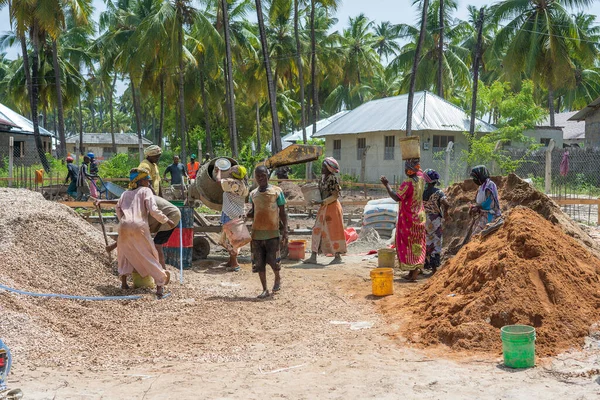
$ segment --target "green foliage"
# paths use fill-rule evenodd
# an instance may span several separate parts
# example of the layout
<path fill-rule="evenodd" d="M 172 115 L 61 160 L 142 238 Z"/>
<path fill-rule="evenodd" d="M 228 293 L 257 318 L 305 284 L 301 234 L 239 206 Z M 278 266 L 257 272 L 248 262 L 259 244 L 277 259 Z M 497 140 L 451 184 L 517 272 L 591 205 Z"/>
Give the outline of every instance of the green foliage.
<path fill-rule="evenodd" d="M 533 94 L 533 83 L 529 81 L 524 81 L 520 91 L 516 94 L 504 92 L 504 85 L 497 85 L 494 89 L 494 100 L 498 107 L 501 117 L 499 123 L 500 128 L 493 132 L 480 136 L 476 134 L 472 137 L 468 132 L 464 133 L 469 142 L 470 151 L 463 151 L 462 157 L 469 165 L 486 164 L 494 161 L 504 173 L 514 172 L 524 161 L 529 153 L 539 147 L 531 137 L 525 136 L 524 132 L 535 127 L 536 123 L 545 115 L 545 111 L 540 107 L 536 105 Z M 502 145 L 512 144 L 522 143 L 529 150 L 519 159 L 513 159 L 502 149 Z M 496 96 L 505 95 L 499 103 Z"/>
<path fill-rule="evenodd" d="M 129 172 L 132 168 L 136 168 L 139 164 L 139 155 L 130 155 L 126 153 L 119 153 L 99 165 L 99 175 L 104 178 L 126 178 L 129 176 Z"/>

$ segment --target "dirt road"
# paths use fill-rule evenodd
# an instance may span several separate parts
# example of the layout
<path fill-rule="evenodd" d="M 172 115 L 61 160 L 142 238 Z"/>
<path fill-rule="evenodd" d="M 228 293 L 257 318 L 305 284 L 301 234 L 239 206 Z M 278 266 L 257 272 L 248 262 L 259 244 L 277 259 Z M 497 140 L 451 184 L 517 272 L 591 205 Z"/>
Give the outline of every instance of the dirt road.
<path fill-rule="evenodd" d="M 185 285 L 174 282 L 170 285 L 171 297 L 157 302 L 149 293 L 140 301 L 122 304 L 76 303 L 63 300 L 45 300 L 44 307 L 63 309 L 65 317 L 58 322 L 39 317 L 26 321 L 26 326 L 35 330 L 22 330 L 23 340 L 13 340 L 14 371 L 9 382 L 11 387 L 21 387 L 28 399 L 361 399 L 429 398 L 434 399 L 515 399 L 554 398 L 591 399 L 600 396 L 600 354 L 599 342 L 591 339 L 587 350 L 568 353 L 551 360 L 541 360 L 535 369 L 514 371 L 502 368 L 500 356 L 493 354 L 466 355 L 446 352 L 443 348 L 422 350 L 413 348 L 397 335 L 400 326 L 385 320 L 377 313 L 379 301 L 370 296 L 369 270 L 377 262 L 359 256 L 346 258 L 346 264 L 333 267 L 315 266 L 288 263 L 283 270 L 283 289 L 275 298 L 259 302 L 254 298 L 260 291 L 258 277 L 250 272 L 249 260 L 244 257 L 241 273 L 226 273 L 213 262 L 205 262 L 184 274 Z M 408 295 L 415 285 L 396 281 L 396 295 Z M 354 326 L 343 322 L 364 322 Z M 366 329 L 351 329 L 372 325 Z"/>

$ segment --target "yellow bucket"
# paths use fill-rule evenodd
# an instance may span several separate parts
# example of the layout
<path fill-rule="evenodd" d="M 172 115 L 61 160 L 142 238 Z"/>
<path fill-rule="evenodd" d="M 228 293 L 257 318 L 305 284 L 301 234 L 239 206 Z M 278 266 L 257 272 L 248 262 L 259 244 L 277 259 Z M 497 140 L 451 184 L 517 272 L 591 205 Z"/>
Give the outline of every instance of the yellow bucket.
<path fill-rule="evenodd" d="M 375 296 L 385 296 L 393 294 L 393 268 L 376 268 L 370 271 L 370 275 L 372 282 L 372 294 Z"/>
<path fill-rule="evenodd" d="M 139 273 L 133 271 L 132 276 L 133 284 L 134 288 L 154 288 L 155 284 L 153 279 L 149 274 L 147 277 L 143 278 Z"/>
<path fill-rule="evenodd" d="M 395 268 L 396 252 L 394 249 L 383 248 L 378 250 L 378 268 Z"/>

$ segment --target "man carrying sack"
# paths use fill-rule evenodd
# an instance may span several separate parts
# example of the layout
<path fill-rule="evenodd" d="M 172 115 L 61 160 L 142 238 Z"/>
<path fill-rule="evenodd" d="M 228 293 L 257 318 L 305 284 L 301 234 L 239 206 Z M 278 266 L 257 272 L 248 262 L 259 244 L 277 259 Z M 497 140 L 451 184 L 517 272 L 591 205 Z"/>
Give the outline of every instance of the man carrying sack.
<path fill-rule="evenodd" d="M 221 235 L 220 244 L 229 252 L 229 261 L 223 265 L 229 270 L 236 272 L 240 270 L 239 264 L 237 260 L 240 248 L 244 245 L 250 242 L 250 236 L 248 231 L 244 224 L 244 218 L 245 212 L 244 208 L 246 196 L 248 195 L 247 170 L 244 166 L 235 165 L 227 171 L 217 170 L 216 181 L 221 184 L 223 191 L 223 202 L 221 220 L 223 227 L 223 231 Z M 222 178 L 227 172 L 230 178 Z M 235 232 L 237 237 L 233 237 Z"/>

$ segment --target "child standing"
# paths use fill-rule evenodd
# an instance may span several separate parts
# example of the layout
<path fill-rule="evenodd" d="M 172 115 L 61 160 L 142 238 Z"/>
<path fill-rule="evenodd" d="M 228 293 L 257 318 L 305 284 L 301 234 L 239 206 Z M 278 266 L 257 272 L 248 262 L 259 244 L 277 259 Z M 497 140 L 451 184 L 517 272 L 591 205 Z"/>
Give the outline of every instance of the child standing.
<path fill-rule="evenodd" d="M 444 192 L 435 186 L 439 184 L 440 175 L 434 169 L 428 169 L 423 172 L 428 177 L 425 189 L 423 193 L 424 208 L 426 215 L 426 258 L 424 268 L 432 270 L 434 274 L 441 263 L 442 241 L 443 231 L 442 224 L 443 220 L 449 221 L 448 209 L 450 205 Z"/>
<path fill-rule="evenodd" d="M 280 274 L 280 238 L 285 242 L 287 238 L 287 217 L 285 209 L 285 199 L 282 191 L 279 187 L 270 185 L 268 181 L 269 175 L 266 166 L 260 166 L 255 169 L 255 181 L 258 187 L 251 192 L 249 198 L 252 207 L 248 214 L 248 218 L 253 218 L 251 247 L 253 271 L 258 273 L 262 284 L 263 292 L 257 297 L 261 299 L 268 297 L 270 294 L 267 288 L 266 271 L 266 264 L 270 265 L 275 275 L 274 285 L 271 291 L 276 292 L 280 290 L 281 281 Z M 283 227 L 280 235 L 280 220 Z"/>

